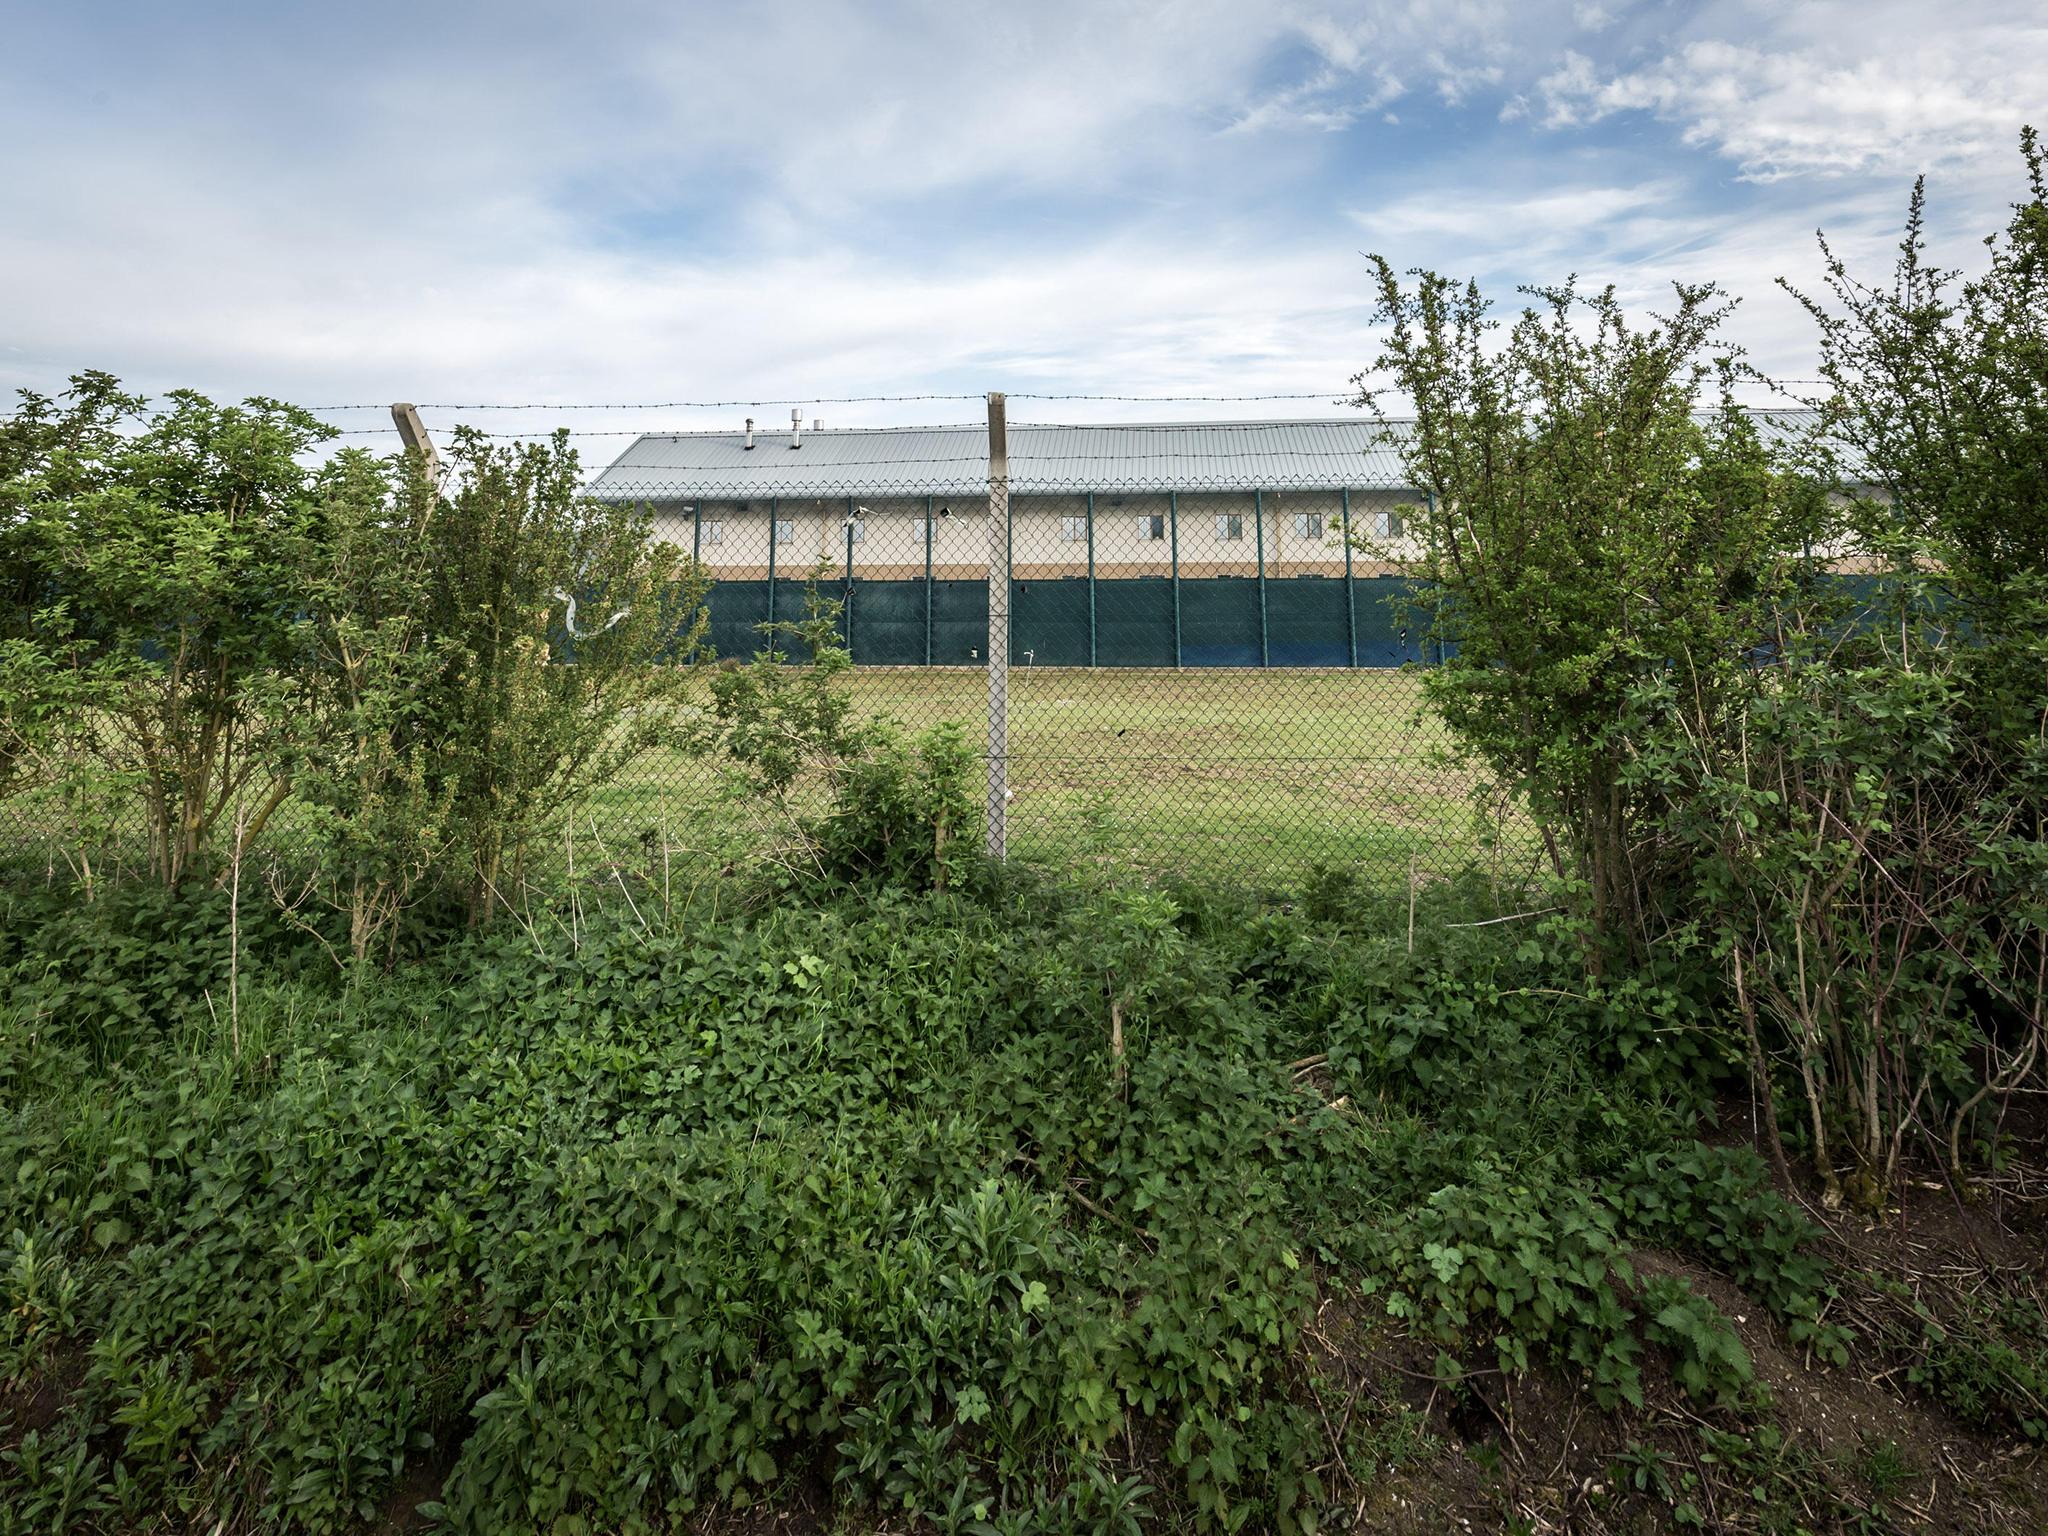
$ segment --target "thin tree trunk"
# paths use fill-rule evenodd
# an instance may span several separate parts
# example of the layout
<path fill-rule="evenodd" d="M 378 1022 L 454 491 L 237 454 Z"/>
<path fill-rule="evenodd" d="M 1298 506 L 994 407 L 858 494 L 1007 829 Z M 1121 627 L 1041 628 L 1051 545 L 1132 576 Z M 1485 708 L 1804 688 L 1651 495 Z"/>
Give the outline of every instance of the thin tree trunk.
<path fill-rule="evenodd" d="M 1754 1003 L 1748 992 L 1742 948 L 1738 943 L 1733 950 L 1734 978 L 1739 1008 L 1749 1048 L 1752 1080 L 1760 1100 L 1765 1144 L 1776 1183 L 1783 1194 L 1792 1194 L 1793 1185 L 1782 1137 L 1768 1061 L 1763 1050 Z"/>

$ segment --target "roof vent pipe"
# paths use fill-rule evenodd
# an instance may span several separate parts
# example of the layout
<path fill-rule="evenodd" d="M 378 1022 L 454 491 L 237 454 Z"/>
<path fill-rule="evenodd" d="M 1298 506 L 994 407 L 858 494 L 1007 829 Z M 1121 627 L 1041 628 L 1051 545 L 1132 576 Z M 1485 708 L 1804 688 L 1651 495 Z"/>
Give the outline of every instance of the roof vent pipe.
<path fill-rule="evenodd" d="M 800 409 L 793 409 L 791 415 L 792 439 L 790 445 L 790 449 L 799 449 L 801 445 L 802 417 Z"/>
<path fill-rule="evenodd" d="M 745 425 L 745 435 L 744 448 L 750 452 L 755 446 L 754 439 L 754 423 L 753 418 L 746 418 Z"/>
<path fill-rule="evenodd" d="M 822 418 L 814 418 L 812 424 L 813 433 L 822 431 Z"/>

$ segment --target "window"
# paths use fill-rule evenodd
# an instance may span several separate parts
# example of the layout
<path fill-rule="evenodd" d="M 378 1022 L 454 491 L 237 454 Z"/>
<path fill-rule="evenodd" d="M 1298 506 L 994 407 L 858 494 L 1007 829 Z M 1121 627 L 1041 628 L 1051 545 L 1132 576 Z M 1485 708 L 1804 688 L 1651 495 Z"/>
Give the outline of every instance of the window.
<path fill-rule="evenodd" d="M 1320 541 L 1324 538 L 1324 519 L 1320 514 L 1306 513 L 1295 513 L 1293 520 L 1295 534 L 1302 539 Z"/>
<path fill-rule="evenodd" d="M 723 534 L 723 520 L 712 520 L 701 525 L 703 543 L 709 545 L 717 545 L 722 544 Z"/>
<path fill-rule="evenodd" d="M 1061 520 L 1061 530 L 1060 537 L 1063 542 L 1083 542 L 1087 536 L 1087 517 L 1063 516 Z"/>
<path fill-rule="evenodd" d="M 913 537 L 919 544 L 924 543 L 931 535 L 929 520 L 922 516 L 916 516 L 911 519 L 911 529 Z"/>
<path fill-rule="evenodd" d="M 795 542 L 795 523 L 793 519 L 775 519 L 773 537 L 776 544 L 789 544 Z"/>
<path fill-rule="evenodd" d="M 865 524 L 864 520 L 856 518 L 847 523 L 846 528 L 851 542 L 857 544 L 865 541 Z"/>
<path fill-rule="evenodd" d="M 1367 524 L 1369 535 L 1377 537 L 1391 537 L 1396 530 L 1395 520 L 1390 510 L 1381 510 L 1368 513 Z"/>
<path fill-rule="evenodd" d="M 1166 537 L 1166 517 L 1162 514 L 1141 516 L 1137 517 L 1137 535 L 1140 541 L 1163 541 Z"/>
<path fill-rule="evenodd" d="M 1223 541 L 1235 541 L 1242 540 L 1244 533 L 1244 518 L 1238 514 L 1218 514 L 1215 519 L 1216 535 L 1217 539 Z"/>

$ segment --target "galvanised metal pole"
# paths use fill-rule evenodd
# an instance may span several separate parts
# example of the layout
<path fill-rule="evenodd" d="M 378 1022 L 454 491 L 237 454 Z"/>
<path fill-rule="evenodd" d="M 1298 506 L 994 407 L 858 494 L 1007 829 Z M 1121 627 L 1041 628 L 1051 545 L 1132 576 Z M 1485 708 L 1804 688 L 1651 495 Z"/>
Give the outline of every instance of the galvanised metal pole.
<path fill-rule="evenodd" d="M 693 504 L 693 562 L 701 563 L 702 518 L 701 503 Z"/>
<path fill-rule="evenodd" d="M 1095 494 L 1089 491 L 1086 498 L 1086 524 L 1087 550 L 1089 667 L 1094 668 L 1097 662 L 1096 564 L 1095 559 Z"/>
<path fill-rule="evenodd" d="M 846 499 L 847 515 L 845 530 L 845 552 L 843 610 L 843 626 L 849 661 L 853 660 L 854 634 L 854 615 L 853 592 L 854 504 L 852 496 Z"/>
<path fill-rule="evenodd" d="M 1255 490 L 1254 494 L 1258 600 L 1260 635 L 1260 667 L 1269 667 L 1267 588 L 1263 546 L 1263 492 Z"/>
<path fill-rule="evenodd" d="M 987 546 L 988 610 L 986 849 L 991 858 L 1004 860 L 1007 847 L 1007 767 L 1008 747 L 1007 680 L 1010 640 L 1009 628 L 1011 548 L 1005 395 L 993 391 L 987 397 L 989 454 Z"/>
<path fill-rule="evenodd" d="M 924 557 L 925 633 L 924 657 L 925 665 L 931 666 L 933 658 L 933 591 L 932 552 L 933 531 L 932 522 L 932 497 L 928 495 L 924 498 Z"/>
<path fill-rule="evenodd" d="M 777 539 L 779 528 L 779 498 L 770 497 L 770 540 L 768 556 L 767 599 L 766 621 L 769 626 L 774 625 L 776 604 L 775 596 Z M 768 638 L 771 650 L 775 644 L 771 629 Z"/>
<path fill-rule="evenodd" d="M 1433 492 L 1425 490 L 1426 511 L 1432 530 L 1435 526 L 1434 511 L 1434 499 Z M 1441 639 L 1436 643 L 1437 661 L 1440 665 L 1443 658 Z"/>
<path fill-rule="evenodd" d="M 1171 491 L 1169 497 L 1170 562 L 1173 612 L 1173 629 L 1175 664 L 1176 669 L 1182 668 L 1182 629 L 1180 577 L 1178 553 L 1177 491 Z"/>
<path fill-rule="evenodd" d="M 1348 665 L 1353 668 L 1358 666 L 1355 591 L 1351 539 L 1349 490 L 1345 488 L 1341 492 L 1341 512 L 1345 559 L 1345 582 L 1347 611 Z"/>

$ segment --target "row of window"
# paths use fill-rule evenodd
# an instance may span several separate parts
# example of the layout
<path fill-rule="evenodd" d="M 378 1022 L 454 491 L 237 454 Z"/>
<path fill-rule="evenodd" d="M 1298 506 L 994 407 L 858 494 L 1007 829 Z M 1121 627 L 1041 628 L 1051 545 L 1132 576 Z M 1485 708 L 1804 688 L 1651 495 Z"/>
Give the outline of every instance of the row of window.
<path fill-rule="evenodd" d="M 723 520 L 707 520 L 700 523 L 694 537 L 704 546 L 722 545 L 724 525 Z M 793 544 L 796 540 L 796 522 L 789 519 L 777 519 L 774 524 L 774 542 L 778 545 Z M 865 541 L 865 524 L 857 520 L 846 527 L 854 543 L 860 543 Z M 923 518 L 915 519 L 917 536 L 923 538 Z"/>
<path fill-rule="evenodd" d="M 1294 513 L 1293 534 L 1302 540 L 1323 541 L 1336 524 L 1318 513 Z M 1137 516 L 1135 533 L 1140 542 L 1159 542 L 1167 539 L 1167 519 L 1162 513 Z M 1246 520 L 1242 514 L 1217 514 L 1214 518 L 1215 539 L 1223 542 L 1243 540 Z M 1363 522 L 1369 535 L 1387 538 L 1398 532 L 1398 523 L 1390 511 L 1377 511 L 1365 514 Z M 1084 542 L 1088 535 L 1088 518 L 1080 516 L 1062 516 L 1060 534 L 1062 542 Z M 701 522 L 698 538 L 703 545 L 714 546 L 723 544 L 723 520 Z M 774 525 L 774 541 L 779 546 L 796 542 L 796 521 L 791 519 L 776 519 Z M 865 521 L 857 519 L 843 526 L 853 543 L 865 542 Z M 915 516 L 910 520 L 913 537 L 920 542 L 928 536 L 927 519 Z"/>

